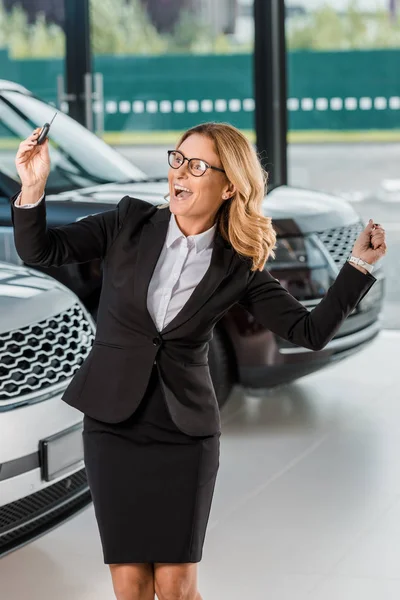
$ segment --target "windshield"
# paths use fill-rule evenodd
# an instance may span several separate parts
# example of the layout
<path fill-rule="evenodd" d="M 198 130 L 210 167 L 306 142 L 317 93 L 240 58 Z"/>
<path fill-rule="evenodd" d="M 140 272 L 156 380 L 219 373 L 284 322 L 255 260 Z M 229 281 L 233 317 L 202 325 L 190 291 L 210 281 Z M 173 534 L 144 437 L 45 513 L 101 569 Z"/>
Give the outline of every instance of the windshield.
<path fill-rule="evenodd" d="M 46 188 L 48 194 L 82 188 L 101 183 L 120 183 L 125 181 L 146 179 L 146 175 L 120 154 L 84 127 L 59 110 L 49 132 L 51 169 Z M 33 97 L 14 91 L 3 91 L 0 97 L 0 169 L 17 181 L 19 180 L 15 165 L 15 156 L 20 142 L 29 136 L 36 127 L 40 127 L 46 122 L 50 122 L 57 109 Z"/>

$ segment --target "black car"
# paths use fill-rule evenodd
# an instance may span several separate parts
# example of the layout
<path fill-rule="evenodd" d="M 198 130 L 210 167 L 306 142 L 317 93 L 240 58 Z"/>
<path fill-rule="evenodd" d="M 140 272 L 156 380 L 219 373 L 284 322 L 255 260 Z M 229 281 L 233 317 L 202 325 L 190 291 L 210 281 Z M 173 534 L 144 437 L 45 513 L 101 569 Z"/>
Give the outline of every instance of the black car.
<path fill-rule="evenodd" d="M 344 322 L 331 342 L 322 351 L 311 351 L 288 342 L 263 327 L 249 314 L 236 304 L 216 326 L 209 353 L 210 371 L 221 407 L 235 383 L 251 388 L 270 387 L 290 382 L 354 353 L 373 340 L 381 328 L 380 314 L 384 292 L 384 275 L 381 262 L 374 271 L 375 285 Z M 339 197 L 305 189 L 280 186 L 269 192 L 264 203 L 265 214 L 272 217 L 277 236 L 276 259 L 267 261 L 266 267 L 290 293 L 310 309 L 317 305 L 335 279 L 341 267 L 349 256 L 356 238 L 365 226 L 351 204 Z M 65 114 L 60 113 L 52 126 L 50 147 L 51 171 L 46 188 L 47 223 L 52 228 L 114 207 L 124 195 L 140 198 L 154 204 L 165 202 L 164 196 L 168 191 L 167 181 L 150 179 L 130 162 L 96 136 Z M 54 107 L 41 101 L 24 88 L 10 82 L 0 81 L 0 260 L 22 264 L 14 248 L 9 197 L 20 189 L 14 161 L 19 142 L 54 115 Z M 95 319 L 102 282 L 102 263 L 99 260 L 56 268 L 41 269 L 66 285 L 79 297 Z"/>

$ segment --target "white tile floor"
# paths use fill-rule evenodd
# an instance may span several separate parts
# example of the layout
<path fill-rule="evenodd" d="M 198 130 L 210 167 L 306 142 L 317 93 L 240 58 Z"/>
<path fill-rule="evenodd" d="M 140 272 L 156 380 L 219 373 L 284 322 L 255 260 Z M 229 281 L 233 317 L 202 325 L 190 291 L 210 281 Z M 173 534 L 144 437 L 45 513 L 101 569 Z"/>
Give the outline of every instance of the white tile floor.
<path fill-rule="evenodd" d="M 223 412 L 223 433 L 221 439 L 221 464 L 199 574 L 199 588 L 205 600 L 398 600 L 400 589 L 400 332 L 385 331 L 367 348 L 354 357 L 278 390 L 255 395 L 247 395 L 236 390 Z M 113 594 L 108 569 L 103 563 L 93 509 L 89 507 L 67 523 L 28 546 L 5 557 L 0 564 L 0 600 L 113 600 Z"/>

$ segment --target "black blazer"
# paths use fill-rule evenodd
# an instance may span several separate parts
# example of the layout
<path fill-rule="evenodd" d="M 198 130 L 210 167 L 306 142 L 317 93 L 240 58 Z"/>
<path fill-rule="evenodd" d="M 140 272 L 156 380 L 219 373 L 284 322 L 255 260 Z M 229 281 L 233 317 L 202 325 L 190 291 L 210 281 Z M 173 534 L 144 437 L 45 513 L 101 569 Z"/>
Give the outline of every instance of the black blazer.
<path fill-rule="evenodd" d="M 210 435 L 220 432 L 220 414 L 207 362 L 209 345 L 215 325 L 236 302 L 245 307 L 264 326 L 290 342 L 314 350 L 322 349 L 332 338 L 348 315 L 373 285 L 377 278 L 369 274 L 365 274 L 346 262 L 333 283 L 318 305 L 311 312 L 298 301 L 267 270 L 251 272 L 250 260 L 242 257 L 216 232 L 210 267 L 182 309 L 162 331 L 158 332 L 147 308 L 147 288 L 164 243 L 171 213 L 168 205 L 156 207 L 142 200 L 125 196 L 114 209 L 59 227 L 46 228 L 46 204 L 43 200 L 37 207 L 26 209 L 14 207 L 15 195 L 11 200 L 15 245 L 20 258 L 29 265 L 58 266 L 69 263 L 80 263 L 99 258 L 103 258 L 103 279 L 95 340 L 89 354 L 69 384 L 62 397 L 65 402 L 94 418 L 110 423 L 123 421 L 134 413 L 144 395 L 155 360 L 171 417 L 181 431 L 194 436 Z"/>

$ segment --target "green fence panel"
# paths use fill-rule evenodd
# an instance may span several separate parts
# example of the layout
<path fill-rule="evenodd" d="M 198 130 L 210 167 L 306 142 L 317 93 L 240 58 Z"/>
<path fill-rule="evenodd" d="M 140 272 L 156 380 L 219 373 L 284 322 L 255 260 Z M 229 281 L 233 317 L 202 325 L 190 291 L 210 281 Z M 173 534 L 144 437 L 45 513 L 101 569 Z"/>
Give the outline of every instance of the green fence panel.
<path fill-rule="evenodd" d="M 216 120 L 226 120 L 240 128 L 253 129 L 254 107 L 252 84 L 252 55 L 240 55 L 218 56 L 171 55 L 156 57 L 106 57 L 102 56 L 95 58 L 95 70 L 102 73 L 104 78 L 104 95 L 106 100 L 105 121 L 105 128 L 112 131 L 129 130 L 183 130 L 201 121 Z"/>
<path fill-rule="evenodd" d="M 316 130 L 320 129 L 343 130 L 388 129 L 400 128 L 400 50 L 384 50 L 332 52 L 289 52 L 288 57 L 288 94 L 289 128 L 293 130 Z"/>
<path fill-rule="evenodd" d="M 64 59 L 35 59 L 13 60 L 9 59 L 7 51 L 0 50 L 0 79 L 6 79 L 22 85 L 48 102 L 57 102 L 57 76 L 64 73 Z"/>
<path fill-rule="evenodd" d="M 242 129 L 254 129 L 254 107 L 251 54 L 228 55 L 105 56 L 99 56 L 94 59 L 95 72 L 102 72 L 104 79 L 105 131 L 144 131 L 183 130 L 199 122 L 211 120 L 228 121 Z M 333 52 L 296 51 L 288 53 L 288 117 L 290 130 L 359 130 L 400 128 L 400 50 L 385 50 Z M 64 63 L 63 59 L 45 60 L 11 60 L 5 50 L 0 52 L 0 78 L 13 80 L 23 85 L 48 102 L 56 103 L 56 79 L 63 71 Z"/>

